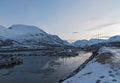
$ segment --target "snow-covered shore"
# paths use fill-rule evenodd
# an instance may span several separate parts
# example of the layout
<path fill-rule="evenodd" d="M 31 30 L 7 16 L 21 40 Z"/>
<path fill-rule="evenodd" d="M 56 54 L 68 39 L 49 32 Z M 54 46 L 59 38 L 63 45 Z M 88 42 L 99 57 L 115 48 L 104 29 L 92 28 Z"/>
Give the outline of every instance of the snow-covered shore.
<path fill-rule="evenodd" d="M 119 66 L 120 60 L 120 50 L 119 48 L 111 47 L 113 48 L 105 47 L 101 47 L 103 48 L 99 49 L 98 55 L 86 65 L 86 67 L 77 73 L 77 74 L 70 78 L 62 82 L 63 83 L 120 83 L 120 78 L 119 80 L 120 76 L 120 64 Z"/>

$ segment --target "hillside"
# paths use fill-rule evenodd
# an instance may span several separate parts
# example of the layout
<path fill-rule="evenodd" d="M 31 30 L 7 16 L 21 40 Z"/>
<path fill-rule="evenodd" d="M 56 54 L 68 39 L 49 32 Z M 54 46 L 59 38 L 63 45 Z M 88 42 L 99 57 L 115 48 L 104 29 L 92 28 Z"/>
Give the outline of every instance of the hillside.
<path fill-rule="evenodd" d="M 104 47 L 102 48 L 98 51 L 98 55 L 96 57 L 95 56 L 93 60 L 86 64 L 85 68 L 84 68 L 75 75 L 72 77 L 68 79 L 61 83 L 120 83 L 120 69 L 119 71 L 120 67 L 120 48 L 111 47 L 113 48 L 105 47 Z"/>
<path fill-rule="evenodd" d="M 52 35 L 47 33 L 41 29 L 35 26 L 25 25 L 21 24 L 18 24 L 14 25 L 10 26 L 12 27 L 6 28 L 2 26 L 0 26 L 0 42 L 1 40 L 0 46 L 2 46 L 2 47 L 7 45 L 11 47 L 17 47 L 15 46 L 20 47 L 22 46 L 23 47 L 30 47 L 30 48 L 36 45 L 36 47 L 46 46 L 53 45 L 57 45 L 62 46 L 60 45 L 65 45 L 64 41 L 56 35 Z M 6 45 L 3 44 L 6 43 Z M 7 43 L 6 41 L 7 39 Z"/>

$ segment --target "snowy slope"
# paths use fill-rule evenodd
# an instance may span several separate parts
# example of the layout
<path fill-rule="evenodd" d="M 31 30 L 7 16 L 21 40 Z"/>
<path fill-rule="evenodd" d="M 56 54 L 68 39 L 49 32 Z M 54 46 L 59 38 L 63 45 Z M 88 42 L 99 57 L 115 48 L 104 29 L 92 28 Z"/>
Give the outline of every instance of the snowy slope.
<path fill-rule="evenodd" d="M 113 42 L 120 42 L 120 37 L 119 35 L 111 37 L 107 42 L 107 40 L 99 39 L 82 40 L 79 40 L 71 44 L 68 43 L 63 41 L 63 40 L 56 35 L 51 35 L 47 33 L 41 29 L 35 26 L 32 26 L 20 24 L 15 24 L 8 28 L 6 28 L 2 26 L 0 26 L 0 39 L 1 41 L 4 40 L 8 39 L 14 41 L 15 43 L 15 41 L 19 43 L 32 45 L 34 44 L 36 45 L 40 45 L 40 43 L 45 43 L 50 44 L 54 45 L 52 44 L 66 45 L 70 45 L 79 47 L 83 47 L 87 45 L 92 45 L 100 43 Z"/>
<path fill-rule="evenodd" d="M 55 44 L 59 45 L 64 44 L 63 40 L 59 38 L 59 37 L 55 35 L 51 35 L 47 33 L 41 29 L 35 26 L 32 26 L 20 24 L 18 24 L 14 25 L 10 26 L 12 27 L 6 28 L 2 26 L 0 26 L 0 38 L 1 40 L 5 39 L 3 40 L 7 39 L 18 42 L 19 44 L 30 45 L 37 45 L 46 44 L 44 43 L 48 44 L 52 44 L 53 46 L 53 44 L 57 45 Z"/>
<path fill-rule="evenodd" d="M 92 45 L 100 43 L 104 43 L 108 41 L 101 39 L 91 39 L 88 41 L 88 45 Z"/>
<path fill-rule="evenodd" d="M 100 43 L 106 43 L 107 41 L 108 40 L 98 39 L 92 39 L 88 40 L 78 40 L 71 44 L 74 46 L 81 47 L 85 47 L 87 45 L 94 45 Z"/>
<path fill-rule="evenodd" d="M 6 38 L 10 38 L 14 36 L 15 35 L 16 35 L 14 31 L 7 29 L 6 27 L 0 26 L 0 36 Z"/>
<path fill-rule="evenodd" d="M 71 44 L 74 46 L 80 47 L 84 47 L 88 44 L 88 40 L 78 40 L 73 43 Z"/>
<path fill-rule="evenodd" d="M 64 42 L 61 38 L 56 35 L 54 35 L 48 34 L 51 39 L 57 44 L 64 44 Z"/>
<path fill-rule="evenodd" d="M 0 25 L 0 47 L 3 46 L 16 44 L 16 42 L 11 39 L 15 34 L 14 31 L 12 31 Z"/>
<path fill-rule="evenodd" d="M 67 45 L 71 45 L 67 40 L 63 40 L 64 44 Z"/>
<path fill-rule="evenodd" d="M 23 25 L 12 25 L 9 29 L 15 32 L 17 32 L 17 34 L 13 39 L 13 40 L 18 41 L 18 42 L 28 44 L 26 43 L 37 44 L 40 42 L 49 43 L 54 43 L 54 41 L 48 37 L 47 33 L 45 32 L 39 28 L 35 26 Z"/>
<path fill-rule="evenodd" d="M 101 48 L 99 51 L 99 55 L 97 56 L 85 66 L 85 68 L 80 71 L 75 75 L 72 77 L 68 79 L 61 83 L 120 83 L 120 69 L 119 71 L 120 67 L 120 49 L 118 48 Z"/>
<path fill-rule="evenodd" d="M 115 35 L 117 36 L 110 37 L 108 41 L 109 42 L 120 42 L 120 35 Z"/>
<path fill-rule="evenodd" d="M 16 36 L 20 35 L 25 34 L 32 34 L 45 33 L 44 31 L 39 28 L 35 26 L 26 25 L 20 24 L 15 24 L 17 25 L 12 25 L 12 26 L 7 29 L 9 29 L 16 32 L 18 35 Z"/>

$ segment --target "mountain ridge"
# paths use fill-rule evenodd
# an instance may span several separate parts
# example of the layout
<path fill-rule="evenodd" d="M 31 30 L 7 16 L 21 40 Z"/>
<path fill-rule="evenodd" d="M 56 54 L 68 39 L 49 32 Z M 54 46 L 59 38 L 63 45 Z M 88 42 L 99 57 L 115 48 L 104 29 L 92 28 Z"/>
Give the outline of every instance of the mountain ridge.
<path fill-rule="evenodd" d="M 8 28 L 6 28 L 2 26 L 0 26 L 0 41 L 5 42 L 2 40 L 8 40 L 16 42 L 19 46 L 19 44 L 28 45 L 32 45 L 30 46 L 35 45 L 41 45 L 47 43 L 45 44 L 56 45 L 64 45 L 64 41 L 59 37 L 58 36 L 49 34 L 44 31 L 38 27 L 34 26 L 20 24 L 17 24 L 13 25 Z M 1 44 L 2 46 L 2 43 Z"/>

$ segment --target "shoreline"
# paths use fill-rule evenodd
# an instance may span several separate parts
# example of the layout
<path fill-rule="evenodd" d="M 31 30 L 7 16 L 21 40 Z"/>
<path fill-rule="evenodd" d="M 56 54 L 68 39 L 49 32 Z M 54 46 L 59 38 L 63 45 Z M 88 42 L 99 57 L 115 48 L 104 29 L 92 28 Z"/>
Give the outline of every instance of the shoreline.
<path fill-rule="evenodd" d="M 91 61 L 96 55 L 97 57 L 98 52 L 97 54 L 98 50 L 95 51 L 91 53 L 93 54 L 84 62 L 76 69 L 69 75 L 67 76 L 69 77 L 64 78 L 59 80 L 58 83 L 61 83 L 66 80 L 74 76 L 75 75 L 84 68 L 85 68 L 85 67 L 89 61 Z"/>

